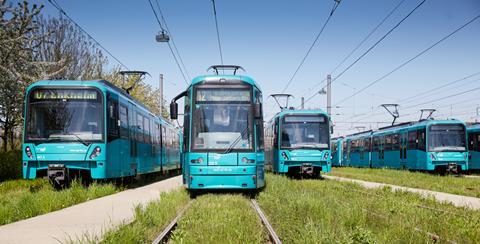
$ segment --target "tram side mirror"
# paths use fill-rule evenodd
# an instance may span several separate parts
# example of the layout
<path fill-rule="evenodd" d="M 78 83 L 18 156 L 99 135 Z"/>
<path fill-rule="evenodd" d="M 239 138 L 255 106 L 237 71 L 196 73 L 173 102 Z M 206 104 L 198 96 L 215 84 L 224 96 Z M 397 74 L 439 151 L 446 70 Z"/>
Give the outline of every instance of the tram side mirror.
<path fill-rule="evenodd" d="M 174 120 L 178 118 L 178 104 L 174 102 L 170 103 L 170 117 L 173 121 Z"/>
<path fill-rule="evenodd" d="M 254 115 L 255 119 L 261 119 L 262 117 L 262 107 L 260 103 L 256 103 L 254 107 Z"/>

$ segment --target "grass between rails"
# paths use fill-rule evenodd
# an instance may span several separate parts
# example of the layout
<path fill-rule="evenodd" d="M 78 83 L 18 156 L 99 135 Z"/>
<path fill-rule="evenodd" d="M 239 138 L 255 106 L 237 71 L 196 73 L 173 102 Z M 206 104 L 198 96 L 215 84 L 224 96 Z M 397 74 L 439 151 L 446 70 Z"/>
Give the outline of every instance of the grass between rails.
<path fill-rule="evenodd" d="M 232 195 L 207 194 L 198 197 L 186 211 L 171 236 L 170 243 L 263 243 L 267 242 L 268 238 L 260 221 L 250 204 L 249 200 L 241 195 Z M 174 219 L 176 215 L 190 200 L 190 199 L 185 189 L 179 190 L 161 194 L 160 200 L 149 203 L 146 207 L 137 207 L 133 223 L 125 225 L 115 230 L 108 232 L 104 235 L 102 243 L 147 243 L 152 242 L 169 223 Z M 96 240 L 88 240 L 88 242 L 96 243 Z"/>
<path fill-rule="evenodd" d="M 50 212 L 71 206 L 86 201 L 115 193 L 122 190 L 112 184 L 93 183 L 89 187 L 85 187 L 77 181 L 73 182 L 70 188 L 59 191 L 54 189 L 48 180 L 44 179 L 38 179 L 34 180 L 13 180 L 0 183 L 0 225 L 8 224 L 20 220 L 25 219 Z"/>
<path fill-rule="evenodd" d="M 252 207 L 248 198 L 238 194 L 234 195 L 228 194 L 224 195 L 214 194 L 206 194 L 208 195 L 199 196 L 191 207 L 186 211 L 184 216 L 180 220 L 177 227 L 173 233 L 171 243 L 265 243 L 268 239 L 266 232 L 259 218 Z"/>
<path fill-rule="evenodd" d="M 352 168 L 348 167 L 346 168 L 334 168 L 330 174 L 336 176 L 355 179 L 384 183 L 409 187 L 418 188 L 449 193 L 468 196 L 480 197 L 480 178 L 471 178 L 452 176 L 442 176 L 419 172 L 413 172 L 404 170 L 384 169 L 358 168 Z"/>
<path fill-rule="evenodd" d="M 476 243 L 480 238 L 480 212 L 457 207 L 437 202 L 432 199 L 424 199 L 415 194 L 404 192 L 392 192 L 388 189 L 367 190 L 355 184 L 324 180 L 292 180 L 285 177 L 268 174 L 267 179 L 268 183 L 266 188 L 259 196 L 259 203 L 282 241 L 286 243 L 319 243 L 324 242 L 331 243 L 335 242 L 348 243 L 419 243 L 432 242 L 433 235 L 438 235 L 441 242 L 454 241 L 461 243 Z"/>
<path fill-rule="evenodd" d="M 134 222 L 120 227 L 118 229 L 107 232 L 103 237 L 102 243 L 151 243 L 164 228 L 174 219 L 176 215 L 190 200 L 189 196 L 184 189 L 174 191 L 161 193 L 158 201 L 151 202 L 144 207 L 140 206 L 136 206 L 135 213 Z M 88 242 L 96 243 L 98 240 L 89 240 Z"/>

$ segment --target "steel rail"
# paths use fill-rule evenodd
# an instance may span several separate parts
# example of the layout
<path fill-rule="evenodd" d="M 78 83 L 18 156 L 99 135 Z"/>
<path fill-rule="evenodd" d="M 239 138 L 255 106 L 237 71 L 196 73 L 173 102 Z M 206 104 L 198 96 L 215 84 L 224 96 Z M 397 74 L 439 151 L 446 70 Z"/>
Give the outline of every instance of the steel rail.
<path fill-rule="evenodd" d="M 255 199 L 251 199 L 251 202 L 253 207 L 261 219 L 262 222 L 267 229 L 269 233 L 269 236 L 272 242 L 276 244 L 280 244 L 282 243 L 280 239 L 276 233 L 273 228 L 268 221 L 266 217 L 258 204 Z"/>
<path fill-rule="evenodd" d="M 153 240 L 152 244 L 155 244 L 166 243 L 174 229 L 176 228 L 178 220 L 182 217 L 184 213 L 192 204 L 192 202 L 195 200 L 191 200 L 177 215 L 165 228 L 159 235 L 155 240 Z"/>

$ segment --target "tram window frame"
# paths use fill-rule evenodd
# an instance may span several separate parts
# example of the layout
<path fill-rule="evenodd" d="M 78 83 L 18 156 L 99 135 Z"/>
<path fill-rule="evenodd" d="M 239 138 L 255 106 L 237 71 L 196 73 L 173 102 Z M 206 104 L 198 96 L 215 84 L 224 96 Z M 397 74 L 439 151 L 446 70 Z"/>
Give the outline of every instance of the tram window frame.
<path fill-rule="evenodd" d="M 144 137 L 144 142 L 148 144 L 152 143 L 151 142 L 150 133 L 150 118 L 146 117 L 145 116 L 143 123 L 144 123 L 143 127 Z"/>
<path fill-rule="evenodd" d="M 408 143 L 407 145 L 408 149 L 418 149 L 417 134 L 417 130 L 412 130 L 414 131 L 408 131 L 407 140 L 408 138 Z"/>
<path fill-rule="evenodd" d="M 417 130 L 417 149 L 422 151 L 426 151 L 426 128 L 422 128 Z"/>
<path fill-rule="evenodd" d="M 113 95 L 108 94 L 107 97 L 107 105 L 106 109 L 107 115 L 107 142 L 110 142 L 114 140 L 119 138 L 119 134 L 118 115 L 118 99 L 113 97 L 111 96 Z"/>
<path fill-rule="evenodd" d="M 397 151 L 395 150 L 399 150 L 401 149 L 400 136 L 398 133 L 396 133 L 392 135 L 392 150 Z"/>
<path fill-rule="evenodd" d="M 469 151 L 476 151 L 476 152 L 480 151 L 480 132 L 471 132 L 473 133 L 468 133 L 468 139 L 469 143 L 468 148 Z"/>
<path fill-rule="evenodd" d="M 384 151 L 388 151 L 392 150 L 392 135 L 390 134 L 385 136 Z"/>
<path fill-rule="evenodd" d="M 136 117 L 136 130 L 137 128 L 136 140 L 139 142 L 143 142 L 143 132 L 144 134 L 143 126 L 143 122 L 144 118 L 143 115 L 137 112 Z"/>
<path fill-rule="evenodd" d="M 120 138 L 124 139 L 128 139 L 129 137 L 129 122 L 128 115 L 129 117 L 128 107 L 125 105 L 120 103 L 119 110 L 120 131 Z"/>

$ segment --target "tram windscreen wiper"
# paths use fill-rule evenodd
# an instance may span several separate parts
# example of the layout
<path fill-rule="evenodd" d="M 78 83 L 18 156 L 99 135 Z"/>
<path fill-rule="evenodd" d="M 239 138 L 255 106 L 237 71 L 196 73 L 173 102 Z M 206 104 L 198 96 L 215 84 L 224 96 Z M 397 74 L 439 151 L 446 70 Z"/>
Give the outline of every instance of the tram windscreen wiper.
<path fill-rule="evenodd" d="M 248 130 L 248 125 L 240 134 L 229 146 L 225 151 L 220 154 L 226 154 L 231 152 L 236 145 L 240 142 L 244 135 Z"/>

